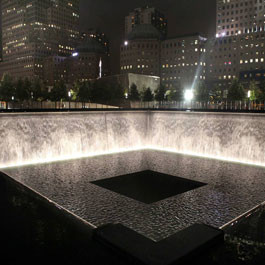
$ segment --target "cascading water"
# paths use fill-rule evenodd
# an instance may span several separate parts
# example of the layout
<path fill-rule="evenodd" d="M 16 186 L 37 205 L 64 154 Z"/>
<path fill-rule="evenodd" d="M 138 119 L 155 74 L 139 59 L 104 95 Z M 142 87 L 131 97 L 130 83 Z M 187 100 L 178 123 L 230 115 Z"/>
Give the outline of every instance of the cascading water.
<path fill-rule="evenodd" d="M 197 155 L 246 163 L 251 163 L 265 166 L 265 116 L 253 114 L 228 114 L 194 113 L 166 112 L 153 111 L 129 112 L 102 112 L 80 113 L 18 114 L 0 114 L 0 168 L 4 167 L 69 159 L 107 153 L 135 150 L 148 148 Z"/>
<path fill-rule="evenodd" d="M 6 167 L 20 165 L 37 163 L 76 158 L 106 153 L 140 149 L 144 146 L 146 142 L 145 138 L 147 134 L 147 117 L 146 113 L 125 113 L 99 112 L 95 113 L 73 113 L 69 114 L 65 113 L 39 114 L 0 115 L 0 167 Z"/>
<path fill-rule="evenodd" d="M 170 112 L 164 113 L 154 112 L 150 114 L 150 125 L 149 130 L 150 148 L 165 150 L 182 153 L 239 162 L 260 165 L 265 165 L 265 115 L 247 114 L 195 113 L 178 113 Z"/>

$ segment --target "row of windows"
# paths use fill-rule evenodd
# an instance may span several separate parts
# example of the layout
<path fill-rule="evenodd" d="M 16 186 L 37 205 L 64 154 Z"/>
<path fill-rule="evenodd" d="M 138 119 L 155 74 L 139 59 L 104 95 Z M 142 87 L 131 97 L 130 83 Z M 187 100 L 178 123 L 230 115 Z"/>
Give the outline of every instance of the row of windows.
<path fill-rule="evenodd" d="M 257 58 L 253 59 L 245 60 L 240 60 L 240 64 L 246 63 L 244 64 L 251 63 L 255 63 L 253 62 L 258 63 L 263 63 L 264 62 L 264 58 Z"/>

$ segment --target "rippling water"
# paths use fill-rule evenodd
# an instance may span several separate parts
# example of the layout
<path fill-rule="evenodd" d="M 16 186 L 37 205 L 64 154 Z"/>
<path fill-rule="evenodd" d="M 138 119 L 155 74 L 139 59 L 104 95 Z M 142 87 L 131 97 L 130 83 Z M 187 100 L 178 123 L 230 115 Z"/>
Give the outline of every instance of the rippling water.
<path fill-rule="evenodd" d="M 97 226 L 108 223 L 121 223 L 154 240 L 160 240 L 196 222 L 203 223 L 218 227 L 223 225 L 264 201 L 265 181 L 265 168 L 202 158 L 155 151 L 140 151 L 120 154 L 115 154 L 61 162 L 12 168 L 3 170 L 9 175 L 57 203 L 63 207 L 91 223 Z M 91 183 L 91 181 L 142 171 L 147 169 L 184 178 L 195 180 L 209 184 L 194 190 L 148 205 L 111 191 L 99 187 Z"/>

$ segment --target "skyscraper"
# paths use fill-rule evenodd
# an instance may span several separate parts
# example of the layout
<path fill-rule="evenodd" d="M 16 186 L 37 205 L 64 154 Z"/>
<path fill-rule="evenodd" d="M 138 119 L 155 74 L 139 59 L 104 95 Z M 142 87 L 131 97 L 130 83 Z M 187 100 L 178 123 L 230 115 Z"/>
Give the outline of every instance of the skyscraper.
<path fill-rule="evenodd" d="M 245 33 L 257 32 L 265 30 L 265 1 L 263 0 L 217 0 L 217 3 L 216 34 L 217 37 L 222 37 L 226 36 L 237 35 Z"/>
<path fill-rule="evenodd" d="M 7 73 L 16 78 L 23 77 L 28 77 L 31 79 L 43 76 L 43 59 L 48 56 L 54 55 L 65 56 L 71 55 L 78 41 L 79 34 L 78 30 L 79 22 L 79 0 L 30 0 L 18 1 L 2 0 L 2 35 L 3 61 L 0 65 L 0 69 L 1 75 Z"/>
<path fill-rule="evenodd" d="M 255 80 L 258 86 L 265 78 L 265 20 L 265 0 L 217 0 L 217 9 L 216 38 L 212 39 L 209 44 L 208 55 L 208 69 L 207 80 L 212 86 L 216 85 L 220 87 L 224 92 L 225 95 L 229 87 L 235 78 L 239 79 L 248 89 L 249 81 Z"/>
<path fill-rule="evenodd" d="M 164 15 L 159 11 L 153 7 L 150 7 L 146 6 L 148 7 L 138 8 L 134 9 L 129 15 L 125 17 L 125 37 L 133 30 L 136 25 L 143 24 L 150 24 L 154 26 L 157 30 L 159 30 L 163 37 L 164 38 L 166 38 L 167 34 L 167 20 Z"/>
<path fill-rule="evenodd" d="M 127 39 L 121 46 L 120 53 L 120 59 L 121 73 L 131 73 L 147 75 L 152 75 L 159 76 L 160 64 L 160 52 L 161 34 L 156 28 L 149 24 L 142 24 L 135 26 L 133 30 L 128 34 Z"/>

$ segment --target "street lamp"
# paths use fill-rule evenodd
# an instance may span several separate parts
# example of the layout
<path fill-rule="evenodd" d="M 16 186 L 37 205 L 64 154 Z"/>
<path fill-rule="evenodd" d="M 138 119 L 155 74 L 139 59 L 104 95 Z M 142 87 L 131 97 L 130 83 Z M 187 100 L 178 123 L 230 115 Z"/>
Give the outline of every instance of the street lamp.
<path fill-rule="evenodd" d="M 251 90 L 249 90 L 248 93 L 248 110 L 250 110 L 251 105 L 250 101 L 251 95 Z"/>
<path fill-rule="evenodd" d="M 188 89 L 190 90 L 186 90 L 184 94 L 184 98 L 187 103 L 187 108 L 188 106 L 188 101 L 190 104 L 190 108 L 192 108 L 192 99 L 194 98 L 194 94 L 192 89 Z"/>
<path fill-rule="evenodd" d="M 250 100 L 251 95 L 251 91 L 249 89 L 248 93 L 248 97 Z"/>
<path fill-rule="evenodd" d="M 70 103 L 71 95 L 71 91 L 69 89 L 68 93 L 69 101 L 69 111 L 70 109 Z"/>

